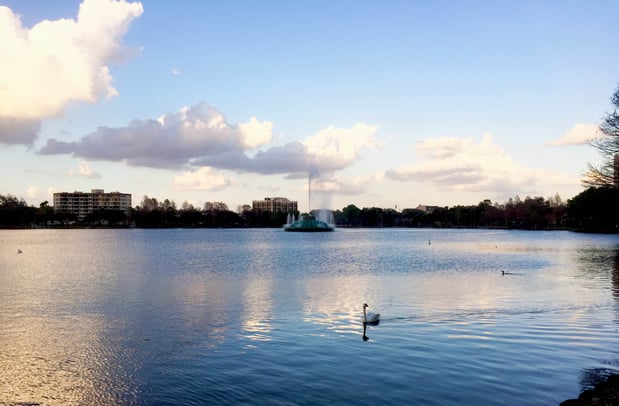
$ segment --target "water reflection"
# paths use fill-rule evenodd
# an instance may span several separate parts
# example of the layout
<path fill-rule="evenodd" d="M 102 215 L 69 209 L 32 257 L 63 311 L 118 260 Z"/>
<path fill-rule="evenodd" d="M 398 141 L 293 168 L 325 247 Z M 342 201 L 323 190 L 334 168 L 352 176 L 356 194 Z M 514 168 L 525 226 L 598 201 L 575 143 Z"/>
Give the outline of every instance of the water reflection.
<path fill-rule="evenodd" d="M 126 355 L 121 348 L 117 347 L 115 342 L 106 340 L 106 321 L 97 316 L 75 318 L 71 316 L 58 317 L 31 314 L 10 320 L 5 318 L 0 336 L 0 346 L 2 350 L 0 360 L 0 390 L 3 399 L 13 402 L 32 403 L 39 402 L 50 405 L 81 404 L 106 404 L 132 402 L 137 394 L 131 365 L 117 366 Z"/>
<path fill-rule="evenodd" d="M 574 255 L 567 260 L 577 265 L 573 269 L 573 276 L 580 279 L 579 286 L 584 282 L 584 286 L 594 289 L 608 289 L 611 293 L 614 300 L 619 302 L 619 245 L 611 246 L 592 245 L 576 249 Z M 567 262 L 565 266 L 569 266 L 570 262 Z"/>
<path fill-rule="evenodd" d="M 323 238 L 263 230 L 159 230 L 77 232 L 57 230 L 43 233 L 5 234 L 9 255 L 0 251 L 0 401 L 51 404 L 236 404 L 272 403 L 443 404 L 555 404 L 576 392 L 581 370 L 589 383 L 595 375 L 617 367 L 617 311 L 619 307 L 619 248 L 613 238 L 554 233 L 468 232 L 413 230 L 341 230 Z M 362 323 L 364 301 L 384 315 L 380 327 Z M 386 389 L 373 397 L 358 388 L 378 383 Z M 433 382 L 412 387 L 411 382 Z M 379 358 L 370 370 L 363 368 Z M 501 270 L 518 276 L 503 276 Z"/>
<path fill-rule="evenodd" d="M 245 337 L 253 341 L 270 341 L 272 338 L 270 334 L 273 328 L 271 321 L 273 317 L 273 293 L 272 289 L 273 281 L 263 278 L 250 278 L 245 284 L 243 292 L 243 313 L 241 317 L 241 329 Z"/>
<path fill-rule="evenodd" d="M 615 250 L 614 259 L 614 263 L 611 280 L 612 280 L 612 288 L 613 296 L 617 302 L 619 299 L 619 244 Z"/>
<path fill-rule="evenodd" d="M 253 347 L 259 342 L 267 342 L 272 340 L 271 332 L 273 328 L 272 323 L 274 311 L 273 299 L 277 296 L 274 290 L 274 281 L 273 264 L 274 260 L 272 251 L 273 247 L 265 241 L 250 234 L 245 239 L 241 252 L 243 257 L 244 275 L 238 282 L 240 286 L 241 306 L 240 324 L 241 336 L 252 342 L 245 345 L 246 349 Z"/>
<path fill-rule="evenodd" d="M 363 322 L 363 332 L 362 337 L 363 341 L 368 341 L 369 339 L 369 337 L 367 335 L 367 330 L 368 330 L 370 326 L 378 326 L 380 323 L 379 319 L 378 321 L 370 322 Z"/>
<path fill-rule="evenodd" d="M 207 274 L 191 274 L 181 276 L 175 279 L 173 284 L 168 288 L 169 292 L 166 296 L 159 295 L 156 300 L 160 303 L 152 303 L 157 306 L 147 313 L 140 315 L 140 323 L 150 319 L 155 323 L 170 323 L 166 326 L 145 324 L 143 330 L 145 334 L 156 335 L 162 330 L 178 331 L 180 336 L 176 339 L 213 350 L 224 342 L 229 331 L 230 319 L 230 313 L 225 311 L 229 297 L 235 297 L 236 293 L 225 284 Z M 163 320 L 156 320 L 164 315 Z M 147 286 L 142 287 L 145 291 Z"/>
<path fill-rule="evenodd" d="M 383 291 L 383 282 L 378 278 L 367 276 L 357 277 L 338 277 L 312 278 L 304 281 L 303 286 L 304 290 L 303 295 L 305 299 L 302 303 L 305 322 L 325 327 L 339 334 L 358 334 L 358 328 L 363 319 L 363 304 L 367 297 L 371 298 Z"/>
<path fill-rule="evenodd" d="M 617 302 L 619 302 L 619 245 L 613 246 L 591 246 L 582 248 L 578 250 L 577 259 L 578 268 L 577 275 L 580 278 L 585 278 L 588 284 L 598 287 L 601 286 L 610 290 L 613 299 L 615 303 L 614 308 L 614 320 L 615 324 L 619 324 L 619 310 Z M 591 389 L 597 384 L 604 381 L 611 375 L 619 372 L 619 358 L 611 359 L 599 360 L 606 367 L 592 367 L 583 369 L 581 373 L 580 382 L 581 390 Z"/>
<path fill-rule="evenodd" d="M 133 364 L 124 362 L 130 356 L 126 348 L 118 345 L 118 338 L 109 332 L 116 329 L 114 321 L 98 311 L 99 306 L 108 300 L 107 294 L 112 272 L 94 272 L 106 258 L 95 254 L 96 247 L 88 244 L 89 233 L 65 232 L 63 240 L 46 230 L 11 231 L 11 242 L 25 248 L 19 256 L 12 249 L 9 256 L 4 250 L 0 255 L 0 400 L 14 403 L 56 405 L 75 404 L 109 404 L 134 402 L 138 395 Z M 81 250 L 73 249 L 79 245 Z"/>

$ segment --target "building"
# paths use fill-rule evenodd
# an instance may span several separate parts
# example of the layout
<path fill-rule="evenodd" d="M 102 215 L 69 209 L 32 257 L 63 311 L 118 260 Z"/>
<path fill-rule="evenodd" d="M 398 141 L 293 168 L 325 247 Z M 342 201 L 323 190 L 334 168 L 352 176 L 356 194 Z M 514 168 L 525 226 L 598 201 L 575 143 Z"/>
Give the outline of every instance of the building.
<path fill-rule="evenodd" d="M 617 188 L 619 188 L 619 153 L 616 153 L 614 157 L 614 186 Z"/>
<path fill-rule="evenodd" d="M 53 205 L 56 212 L 70 213 L 76 215 L 79 220 L 81 220 L 94 211 L 102 209 L 111 210 L 117 210 L 125 212 L 131 208 L 131 194 L 117 192 L 105 193 L 103 189 L 92 189 L 90 193 L 77 191 L 71 193 L 69 192 L 53 193 Z"/>
<path fill-rule="evenodd" d="M 267 197 L 262 200 L 254 200 L 252 203 L 252 209 L 257 211 L 272 212 L 282 212 L 286 213 L 297 212 L 297 201 L 291 201 L 286 198 L 280 197 Z"/>
<path fill-rule="evenodd" d="M 422 211 L 426 213 L 431 213 L 437 209 L 439 208 L 439 206 L 421 205 L 421 204 L 416 207 L 416 210 L 418 210 Z"/>

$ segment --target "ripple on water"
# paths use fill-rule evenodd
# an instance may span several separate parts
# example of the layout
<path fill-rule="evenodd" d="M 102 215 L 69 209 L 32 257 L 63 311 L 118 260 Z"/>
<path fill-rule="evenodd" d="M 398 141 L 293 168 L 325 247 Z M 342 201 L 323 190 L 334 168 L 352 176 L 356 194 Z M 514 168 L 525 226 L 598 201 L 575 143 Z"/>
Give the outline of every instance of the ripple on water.
<path fill-rule="evenodd" d="M 0 251 L 0 385 L 1 401 L 52 404 L 378 404 L 520 404 L 524 405 L 553 404 L 573 396 L 602 372 L 619 368 L 616 283 L 619 244 L 614 236 L 589 236 L 564 233 L 446 230 L 337 230 L 327 236 L 293 235 L 276 230 L 37 230 L 30 232 L 0 232 L 8 252 Z M 363 329 L 360 319 L 364 301 L 381 314 L 381 324 Z M 19 245 L 24 254 L 14 254 Z"/>

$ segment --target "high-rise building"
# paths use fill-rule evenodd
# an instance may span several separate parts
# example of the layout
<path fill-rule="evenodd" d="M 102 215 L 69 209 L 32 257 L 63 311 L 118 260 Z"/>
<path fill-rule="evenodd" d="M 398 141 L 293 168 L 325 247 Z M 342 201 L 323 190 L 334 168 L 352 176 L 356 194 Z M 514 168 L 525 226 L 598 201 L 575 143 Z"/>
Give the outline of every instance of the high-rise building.
<path fill-rule="evenodd" d="M 291 213 L 297 211 L 297 201 L 291 201 L 286 198 L 280 197 L 267 197 L 262 200 L 254 200 L 252 203 L 252 210 L 271 212 L 278 212 Z"/>
<path fill-rule="evenodd" d="M 61 212 L 75 214 L 79 220 L 83 219 L 88 214 L 100 209 L 117 210 L 125 212 L 131 208 L 131 194 L 117 192 L 105 193 L 103 189 L 92 189 L 90 193 L 77 191 L 73 192 L 62 192 L 53 194 L 53 204 L 55 212 Z"/>
<path fill-rule="evenodd" d="M 614 157 L 614 186 L 617 188 L 619 188 L 619 153 L 616 153 Z"/>

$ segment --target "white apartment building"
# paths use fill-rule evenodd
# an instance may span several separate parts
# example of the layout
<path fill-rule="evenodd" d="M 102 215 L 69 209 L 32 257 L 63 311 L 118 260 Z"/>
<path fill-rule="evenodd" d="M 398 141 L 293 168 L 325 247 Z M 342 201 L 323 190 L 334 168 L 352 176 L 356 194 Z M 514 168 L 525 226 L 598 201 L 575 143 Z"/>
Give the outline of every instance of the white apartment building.
<path fill-rule="evenodd" d="M 125 212 L 131 208 L 131 194 L 117 192 L 105 193 L 103 189 L 92 189 L 90 193 L 78 191 L 72 192 L 62 192 L 53 194 L 53 205 L 56 212 L 62 212 L 75 214 L 79 220 L 83 219 L 88 214 L 100 209 L 115 210 L 119 210 Z"/>
<path fill-rule="evenodd" d="M 297 211 L 297 201 L 291 201 L 286 198 L 280 197 L 267 197 L 262 200 L 253 200 L 252 205 L 253 210 L 268 212 L 281 212 L 288 213 Z"/>

